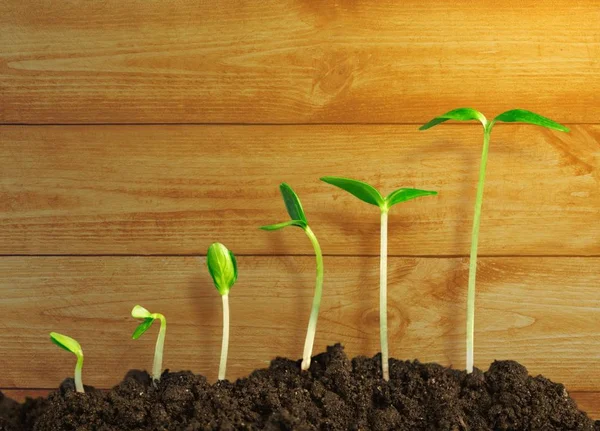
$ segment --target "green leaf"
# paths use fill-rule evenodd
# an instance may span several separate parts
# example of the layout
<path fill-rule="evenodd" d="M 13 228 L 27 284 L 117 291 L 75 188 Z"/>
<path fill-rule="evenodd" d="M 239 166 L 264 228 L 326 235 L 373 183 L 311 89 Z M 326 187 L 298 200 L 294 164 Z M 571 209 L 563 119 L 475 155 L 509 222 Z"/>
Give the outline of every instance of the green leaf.
<path fill-rule="evenodd" d="M 51 332 L 50 335 L 51 341 L 58 346 L 78 356 L 83 355 L 82 349 L 79 343 L 74 339 L 65 335 L 60 334 L 55 332 Z"/>
<path fill-rule="evenodd" d="M 260 229 L 267 231 L 272 231 L 281 229 L 290 226 L 296 226 L 304 229 L 307 226 L 306 223 L 300 220 L 291 220 L 289 221 L 271 225 L 261 226 Z"/>
<path fill-rule="evenodd" d="M 297 195 L 292 188 L 287 184 L 283 182 L 280 186 L 280 190 L 286 207 L 289 215 L 292 220 L 298 220 L 302 221 L 306 224 L 308 224 L 307 220 L 300 201 Z"/>
<path fill-rule="evenodd" d="M 430 121 L 419 128 L 419 130 L 426 130 L 446 121 L 450 120 L 465 121 L 476 120 L 482 123 L 484 127 L 487 125 L 487 120 L 483 114 L 476 110 L 471 108 L 459 108 L 450 111 L 440 116 L 436 117 Z"/>
<path fill-rule="evenodd" d="M 143 322 L 137 327 L 132 335 L 132 337 L 135 341 L 137 339 L 150 328 L 155 319 L 152 317 L 146 317 Z"/>
<path fill-rule="evenodd" d="M 350 193 L 363 201 L 379 207 L 381 208 L 385 203 L 384 199 L 379 192 L 375 188 L 368 184 L 357 180 L 347 178 L 327 176 L 329 177 L 322 177 L 321 180 L 329 184 L 331 184 L 344 190 Z"/>
<path fill-rule="evenodd" d="M 437 191 L 431 191 L 423 190 L 408 188 L 401 188 L 391 193 L 385 198 L 388 208 L 391 208 L 393 205 L 423 196 L 433 195 L 437 195 Z"/>
<path fill-rule="evenodd" d="M 206 261 L 209 272 L 213 280 L 215 286 L 221 295 L 226 295 L 237 279 L 237 263 L 234 254 L 227 249 L 222 243 L 213 243 L 208 249 Z"/>
<path fill-rule="evenodd" d="M 569 132 L 569 128 L 566 127 L 548 118 L 527 110 L 519 109 L 513 109 L 505 112 L 497 116 L 493 121 L 512 122 L 519 122 L 532 124 L 542 126 L 551 129 L 565 132 Z"/>
<path fill-rule="evenodd" d="M 143 307 L 139 305 L 137 305 L 132 309 L 131 316 L 138 319 L 143 319 L 147 318 L 151 316 L 151 314 L 148 310 Z"/>

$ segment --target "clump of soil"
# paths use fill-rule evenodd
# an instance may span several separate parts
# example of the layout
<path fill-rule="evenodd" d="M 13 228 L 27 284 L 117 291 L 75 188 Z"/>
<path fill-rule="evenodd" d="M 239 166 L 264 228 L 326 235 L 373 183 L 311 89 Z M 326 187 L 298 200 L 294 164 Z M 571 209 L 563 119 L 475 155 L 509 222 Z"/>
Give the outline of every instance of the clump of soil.
<path fill-rule="evenodd" d="M 28 400 L 21 405 L 0 396 L 0 430 L 13 431 L 27 430 L 42 431 L 97 430 L 102 431 L 125 430 L 137 431 L 248 430 L 400 430 L 420 431 L 443 430 L 457 431 L 496 430 L 552 431 L 557 430 L 600 430 L 600 421 L 594 422 L 579 410 L 562 385 L 554 383 L 541 376 L 531 378 L 524 366 L 512 361 L 495 361 L 485 373 L 478 370 L 471 374 L 432 364 L 390 359 L 390 382 L 381 380 L 380 354 L 372 358 L 358 357 L 350 361 L 339 344 L 314 358 L 309 372 L 300 372 L 300 362 L 281 358 L 274 359 L 269 368 L 255 371 L 248 377 L 233 382 L 223 381 L 210 385 L 204 377 L 187 372 L 164 372 L 158 385 L 154 385 L 146 372 L 131 371 L 119 385 L 107 392 L 88 388 L 85 395 L 76 393 L 70 378 L 46 399 Z"/>

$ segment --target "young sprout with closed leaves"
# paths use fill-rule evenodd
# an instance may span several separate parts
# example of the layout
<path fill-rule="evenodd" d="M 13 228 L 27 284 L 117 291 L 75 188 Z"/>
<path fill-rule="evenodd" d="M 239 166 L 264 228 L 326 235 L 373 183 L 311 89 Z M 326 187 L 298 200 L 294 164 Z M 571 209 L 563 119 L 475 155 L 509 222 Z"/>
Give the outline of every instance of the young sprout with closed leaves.
<path fill-rule="evenodd" d="M 82 374 L 83 360 L 84 358 L 82 349 L 79 343 L 73 338 L 51 331 L 50 336 L 52 342 L 63 349 L 75 354 L 77 360 L 74 373 L 74 380 L 77 393 L 84 393 L 84 387 L 82 381 Z"/>
<path fill-rule="evenodd" d="M 166 332 L 166 320 L 163 314 L 157 313 L 150 313 L 147 309 L 137 304 L 132 310 L 131 314 L 135 319 L 144 319 L 135 330 L 131 337 L 135 340 L 148 330 L 155 320 L 160 320 L 160 328 L 155 348 L 155 352 L 152 373 L 152 378 L 155 382 L 159 381 L 162 373 L 162 367 L 164 344 Z"/>
<path fill-rule="evenodd" d="M 430 191 L 408 188 L 402 188 L 394 191 L 384 198 L 375 188 L 370 185 L 360 181 L 341 177 L 324 177 L 320 180 L 340 188 L 348 192 L 363 201 L 379 207 L 381 215 L 380 265 L 380 337 L 382 361 L 382 375 L 385 381 L 389 380 L 389 362 L 387 326 L 387 249 L 388 227 L 388 212 L 393 205 L 423 196 L 436 195 L 437 191 Z"/>
<path fill-rule="evenodd" d="M 214 243 L 208 248 L 206 263 L 215 286 L 222 298 L 223 312 L 223 333 L 221 355 L 218 377 L 219 381 L 225 379 L 229 339 L 229 308 L 228 295 L 231 288 L 236 281 L 238 275 L 236 258 L 233 253 L 220 243 Z"/>
<path fill-rule="evenodd" d="M 311 312 L 305 342 L 301 367 L 303 371 L 308 370 L 310 366 L 320 305 L 322 296 L 323 280 L 324 273 L 323 268 L 323 259 L 321 249 L 317 239 L 309 225 L 300 201 L 297 195 L 291 187 L 285 183 L 281 183 L 280 189 L 286 208 L 291 220 L 284 222 L 260 227 L 262 229 L 268 231 L 278 230 L 288 226 L 295 226 L 301 228 L 310 240 L 314 250 L 316 258 L 316 283 Z"/>
<path fill-rule="evenodd" d="M 568 128 L 554 121 L 533 112 L 521 109 L 509 110 L 495 117 L 492 121 L 488 121 L 484 115 L 478 111 L 470 108 L 460 108 L 448 112 L 442 116 L 438 116 L 419 128 L 425 130 L 449 120 L 467 121 L 474 120 L 479 121 L 483 127 L 483 146 L 480 165 L 479 178 L 477 188 L 472 231 L 467 298 L 466 363 L 467 372 L 472 374 L 474 362 L 474 322 L 475 292 L 478 240 L 485 178 L 490 138 L 492 129 L 496 122 L 519 122 L 532 124 L 563 132 L 569 132 Z"/>

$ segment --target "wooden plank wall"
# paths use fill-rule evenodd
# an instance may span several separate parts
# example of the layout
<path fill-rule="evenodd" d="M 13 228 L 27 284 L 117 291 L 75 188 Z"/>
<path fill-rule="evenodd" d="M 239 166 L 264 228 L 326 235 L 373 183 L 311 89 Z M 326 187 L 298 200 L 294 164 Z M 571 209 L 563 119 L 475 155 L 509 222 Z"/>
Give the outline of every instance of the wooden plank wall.
<path fill-rule="evenodd" d="M 454 107 L 472 106 L 491 116 L 515 107 L 531 109 L 571 126 L 570 135 L 520 125 L 498 125 L 493 134 L 482 224 L 476 330 L 476 365 L 485 369 L 493 359 L 518 359 L 531 371 L 564 383 L 583 408 L 600 419 L 600 102 L 600 9 L 595 1 L 450 2 L 428 1 L 283 1 L 63 2 L 10 0 L 0 3 L 0 362 L 0 389 L 18 398 L 51 390 L 73 370 L 65 353 L 51 345 L 46 334 L 53 329 L 79 338 L 86 353 L 85 382 L 105 389 L 116 383 L 128 369 L 150 367 L 153 336 L 130 340 L 135 323 L 128 313 L 136 302 L 166 314 L 169 321 L 164 365 L 172 369 L 191 369 L 215 379 L 221 333 L 219 300 L 201 258 L 211 241 L 221 240 L 239 255 L 240 278 L 231 295 L 232 325 L 229 377 L 240 377 L 277 355 L 300 357 L 313 288 L 314 264 L 311 247 L 300 230 L 263 233 L 257 226 L 287 219 L 276 186 L 286 180 L 298 191 L 325 253 L 325 291 L 315 348 L 342 341 L 350 354 L 374 354 L 378 349 L 378 211 L 317 180 L 321 175 L 344 175 L 364 179 L 386 192 L 400 186 L 436 189 L 440 195 L 403 204 L 393 209 L 390 221 L 390 327 L 392 355 L 464 367 L 464 317 L 469 243 L 482 129 L 474 124 L 448 125 L 420 133 L 416 126 Z"/>

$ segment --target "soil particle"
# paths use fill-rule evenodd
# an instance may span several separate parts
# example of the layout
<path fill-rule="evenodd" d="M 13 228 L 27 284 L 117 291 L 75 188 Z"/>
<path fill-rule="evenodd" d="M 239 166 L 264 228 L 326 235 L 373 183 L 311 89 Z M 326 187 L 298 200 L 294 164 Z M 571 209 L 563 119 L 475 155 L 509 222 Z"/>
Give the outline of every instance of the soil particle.
<path fill-rule="evenodd" d="M 476 370 L 471 374 L 432 364 L 423 364 L 417 361 L 390 360 L 390 382 L 382 381 L 380 369 L 380 354 L 372 358 L 358 357 L 350 361 L 339 344 L 328 348 L 326 353 L 314 356 L 309 372 L 300 372 L 300 362 L 281 358 L 274 359 L 269 368 L 255 371 L 250 375 L 235 382 L 221 381 L 211 385 L 204 377 L 187 372 L 164 372 L 159 382 L 153 382 L 146 372 L 130 371 L 119 385 L 108 391 L 100 391 L 87 386 L 85 394 L 76 394 L 72 380 L 68 379 L 46 399 L 29 399 L 22 405 L 0 395 L 0 431 L 81 431 L 90 430 L 107 431 L 126 430 L 137 431 L 262 430 L 329 431 L 356 430 L 464 431 L 491 430 L 516 431 L 562 431 L 567 430 L 600 431 L 600 421 L 594 422 L 579 410 L 562 385 L 554 383 L 541 376 L 531 377 L 524 366 L 512 361 L 495 361 L 486 373 Z"/>

